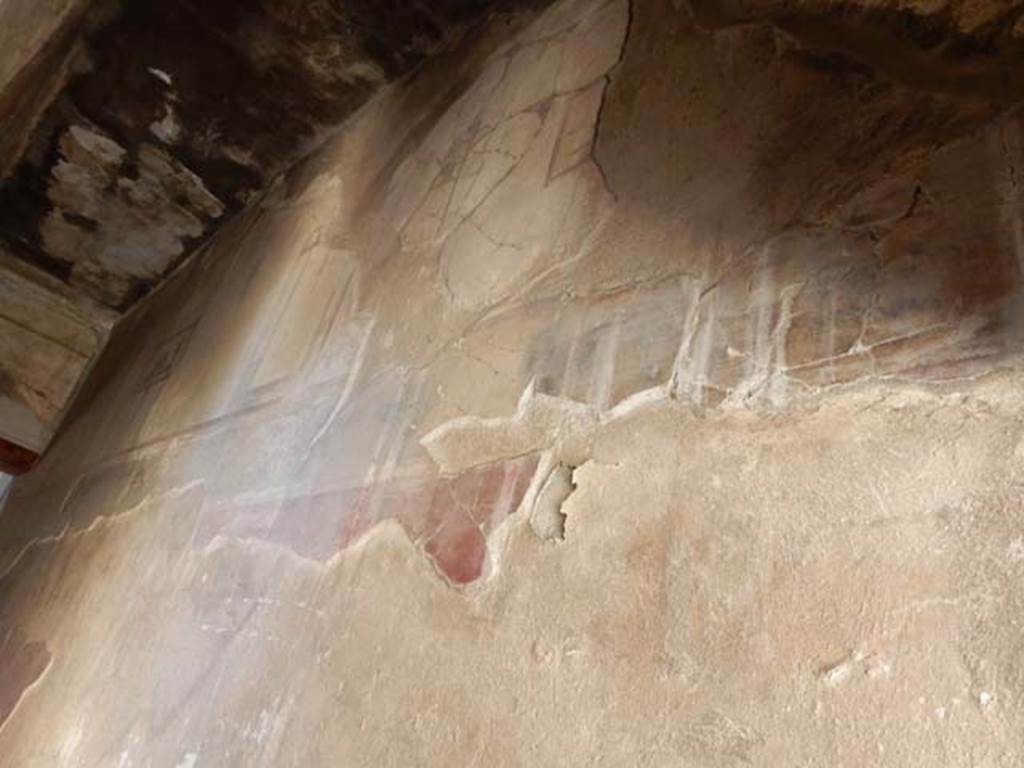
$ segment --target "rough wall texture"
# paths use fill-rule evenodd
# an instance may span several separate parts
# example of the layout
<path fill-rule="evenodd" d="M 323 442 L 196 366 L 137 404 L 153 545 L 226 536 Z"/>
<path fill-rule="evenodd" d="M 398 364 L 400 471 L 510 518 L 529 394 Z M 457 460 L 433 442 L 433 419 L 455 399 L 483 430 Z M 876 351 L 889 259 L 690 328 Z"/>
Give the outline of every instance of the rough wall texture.
<path fill-rule="evenodd" d="M 46 445 L 68 400 L 101 346 L 103 334 L 87 349 L 52 350 L 53 323 L 36 321 L 72 296 L 81 316 L 77 332 L 90 333 L 130 307 L 160 282 L 232 213 L 255 196 L 280 172 L 309 150 L 384 84 L 407 73 L 432 54 L 451 47 L 488 13 L 529 4 L 524 0 L 430 0 L 424 3 L 316 2 L 207 3 L 179 0 L 154 3 L 146 0 L 2 0 L 0 10 L 0 280 L 23 282 L 29 272 L 38 303 L 12 319 L 5 303 L 0 390 L 0 435 L 38 451 Z"/>
<path fill-rule="evenodd" d="M 16 254 L 115 310 L 130 307 L 218 227 L 225 213 L 239 208 L 384 84 L 408 72 L 430 54 L 448 47 L 487 11 L 517 4 L 509 0 L 431 0 L 417 3 L 352 0 L 312 3 L 278 0 L 256 3 L 204 3 L 193 0 L 64 2 L 63 17 L 53 11 L 42 20 L 72 18 L 57 34 L 20 0 L 3 5 L 19 44 L 0 56 L 0 67 L 15 56 L 22 58 L 21 39 L 47 41 L 11 89 L 25 104 L 0 110 L 4 123 L 0 145 L 0 241 Z"/>
<path fill-rule="evenodd" d="M 890 15 L 853 7 L 831 17 L 851 26 L 837 45 L 817 21 L 760 8 L 697 10 L 658 0 L 563 0 L 544 12 L 503 21 L 368 104 L 344 130 L 285 177 L 122 325 L 39 471 L 14 483 L 0 525 L 0 672 L 0 718 L 0 759 L 15 765 L 602 765 L 1017 766 L 1024 759 L 1020 627 L 1024 620 L 1020 331 L 1021 127 L 1011 90 L 961 87 L 977 68 L 1020 70 L 1010 48 L 957 49 L 962 13 L 946 8 L 938 24 L 945 42 L 911 36 L 876 63 L 858 55 L 896 30 Z"/>

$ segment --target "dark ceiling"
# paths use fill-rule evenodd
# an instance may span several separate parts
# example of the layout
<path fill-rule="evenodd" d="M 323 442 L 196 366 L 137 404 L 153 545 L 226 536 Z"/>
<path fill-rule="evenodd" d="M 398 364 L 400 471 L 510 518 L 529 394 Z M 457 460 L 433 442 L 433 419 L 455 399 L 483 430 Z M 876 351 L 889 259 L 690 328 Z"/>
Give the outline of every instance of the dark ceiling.
<path fill-rule="evenodd" d="M 118 6 L 99 0 L 58 34 L 15 84 L 0 139 L 0 224 L 0 248 L 51 273 L 109 307 L 123 311 L 149 291 L 222 221 L 307 150 L 326 129 L 344 120 L 380 87 L 456 41 L 470 25 L 513 0 L 126 0 Z"/>

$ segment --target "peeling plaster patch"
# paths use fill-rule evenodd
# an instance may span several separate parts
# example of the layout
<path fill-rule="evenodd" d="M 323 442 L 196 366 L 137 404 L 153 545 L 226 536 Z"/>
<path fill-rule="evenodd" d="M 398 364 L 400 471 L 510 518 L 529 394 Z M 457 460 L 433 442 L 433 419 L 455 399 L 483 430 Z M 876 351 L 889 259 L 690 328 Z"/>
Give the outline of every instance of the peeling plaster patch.
<path fill-rule="evenodd" d="M 495 461 L 550 450 L 556 461 L 577 468 L 591 457 L 590 446 L 599 427 L 620 421 L 657 407 L 672 399 L 664 385 L 640 391 L 602 412 L 589 405 L 566 398 L 537 393 L 532 381 L 521 397 L 513 417 L 482 418 L 475 416 L 460 417 L 440 425 L 421 439 L 421 443 L 443 471 L 452 472 Z"/>
<path fill-rule="evenodd" d="M 182 759 L 175 768 L 196 768 L 197 764 L 198 764 L 199 754 L 195 752 L 189 752 L 184 755 Z"/>
<path fill-rule="evenodd" d="M 512 13 L 528 3 L 442 1 L 428 5 L 401 3 L 392 8 L 373 1 L 297 3 L 277 0 L 208 10 L 180 0 L 126 6 L 115 14 L 108 4 L 78 0 L 4 0 L 0 36 L 0 62 L 11 73 L 5 100 L 25 118 L 4 147 L 4 165 L 16 170 L 0 192 L 4 235 L 25 248 L 24 256 L 55 277 L 67 282 L 68 255 L 103 249 L 84 234 L 47 219 L 52 207 L 41 192 L 54 175 L 53 142 L 73 123 L 92 115 L 126 146 L 129 178 L 134 157 L 147 139 L 173 146 L 207 186 L 236 209 L 250 205 L 266 190 L 268 182 L 304 158 L 343 125 L 378 92 L 442 51 L 454 54 L 450 64 L 471 74 L 473 50 L 489 45 L 476 33 L 498 5 L 510 24 L 518 20 Z M 75 286 L 113 309 L 124 310 L 166 275 L 141 280 L 105 274 L 94 265 L 83 269 Z M 171 255 L 165 274 L 182 261 L 188 248 L 220 228 L 217 222 L 200 219 L 200 235 L 174 233 L 165 240 L 184 240 L 184 249 L 166 250 L 164 242 L 155 243 L 162 256 Z M 121 185 L 104 186 L 92 206 L 111 209 L 122 194 Z M 55 27 L 54 9 L 32 9 L 62 5 L 65 20 Z M 87 214 L 65 207 L 69 218 Z M 22 49 L 27 32 L 34 44 Z M 136 218 L 146 220 L 150 212 L 140 211 Z"/>
<path fill-rule="evenodd" d="M 149 127 L 151 133 L 166 144 L 174 144 L 178 142 L 181 136 L 182 130 L 182 126 L 178 119 L 173 106 L 169 103 L 165 105 L 165 113 L 163 118 L 159 121 L 151 123 Z"/>
<path fill-rule="evenodd" d="M 90 286 L 101 292 L 110 306 L 119 306 L 133 296 L 141 285 L 153 284 L 184 252 L 189 241 L 202 236 L 208 221 L 222 217 L 226 208 L 203 184 L 201 179 L 157 145 L 143 144 L 128 168 L 128 151 L 94 127 L 74 125 L 60 139 L 61 159 L 54 168 L 47 194 L 53 207 L 40 228 L 47 253 L 72 265 L 71 283 Z M 177 130 L 172 110 L 165 119 L 154 131 L 172 142 Z"/>
<path fill-rule="evenodd" d="M 69 127 L 68 132 L 74 144 L 62 142 L 61 149 L 67 161 L 73 163 L 87 159 L 76 150 L 76 146 L 102 166 L 109 167 L 119 165 L 125 157 L 127 150 L 112 139 L 104 135 L 92 127 L 75 124 Z"/>
<path fill-rule="evenodd" d="M 554 447 L 557 460 L 578 466 L 590 456 L 586 445 L 599 421 L 598 412 L 590 406 L 563 398 L 536 393 L 533 383 L 523 392 L 515 416 L 486 419 L 474 416 L 461 417 L 441 425 L 424 437 L 421 442 L 443 471 L 452 472 L 503 459 L 542 451 Z"/>
<path fill-rule="evenodd" d="M 547 540 L 563 540 L 565 536 L 565 526 L 566 516 L 562 506 L 576 488 L 573 479 L 574 468 L 559 463 L 550 473 L 539 493 L 530 515 L 530 524 L 535 533 L 541 538 Z"/>
<path fill-rule="evenodd" d="M 347 82 L 354 84 L 361 82 L 369 83 L 375 86 L 383 85 L 387 80 L 386 75 L 380 66 L 371 61 L 367 60 L 365 61 L 355 61 L 345 66 L 340 72 L 340 76 Z"/>
<path fill-rule="evenodd" d="M 175 765 L 186 748 L 206 761 L 317 763 L 310 743 L 341 765 L 586 765 L 596 753 L 609 765 L 881 764 L 857 749 L 885 739 L 887 765 L 971 764 L 943 758 L 934 734 L 917 728 L 956 693 L 972 703 L 957 740 L 971 757 L 989 750 L 994 741 L 1014 760 L 1019 749 L 1019 712 L 1000 722 L 1014 689 L 1001 687 L 1014 666 L 1019 611 L 1011 543 L 1019 535 L 1019 488 L 1004 484 L 1019 407 L 996 414 L 960 401 L 904 396 L 901 412 L 876 389 L 815 414 L 696 412 L 665 397 L 690 388 L 652 387 L 610 409 L 611 401 L 636 387 L 611 385 L 614 373 L 651 365 L 646 388 L 668 371 L 646 357 L 644 338 L 597 345 L 592 364 L 580 368 L 608 377 L 606 386 L 580 387 L 595 407 L 528 389 L 514 417 L 453 421 L 436 431 L 432 455 L 455 466 L 551 446 L 542 471 L 529 472 L 531 501 L 487 540 L 490 575 L 482 582 L 456 587 L 403 519 L 357 530 L 360 543 L 329 561 L 301 559 L 302 546 L 337 542 L 334 516 L 327 522 L 276 508 L 274 520 L 296 525 L 276 539 L 242 526 L 204 548 L 185 515 L 161 520 L 159 508 L 83 540 L 65 536 L 52 560 L 34 557 L 3 589 L 20 597 L 60 652 L 62 677 L 15 730 L 19 756 L 36 747 L 64 704 L 92 690 L 97 722 L 140 723 L 155 764 Z M 368 351 L 356 351 L 362 326 L 343 315 L 352 343 L 332 346 L 320 338 L 286 345 L 332 359 L 314 408 L 305 412 L 308 374 L 296 375 L 281 409 L 202 425 L 202 440 L 174 431 L 194 425 L 190 376 L 216 367 L 226 383 L 246 384 L 266 364 L 263 328 L 293 317 L 260 296 L 260 278 L 294 271 L 286 246 L 267 258 L 246 258 L 267 241 L 266 232 L 220 242 L 183 310 L 164 294 L 152 314 L 174 322 L 202 305 L 210 346 L 199 346 L 156 407 L 143 406 L 146 427 L 123 416 L 131 383 L 112 393 L 116 413 L 103 412 L 104 435 L 134 444 L 145 437 L 174 434 L 145 451 L 176 477 L 197 472 L 223 487 L 300 487 L 310 495 L 341 484 L 340 474 L 365 477 L 369 484 L 423 465 L 405 437 L 454 413 L 500 414 L 534 369 L 513 373 L 530 329 L 545 325 L 543 297 L 555 293 L 549 281 L 524 306 L 508 302 L 512 334 L 484 330 L 495 351 L 507 344 L 507 378 L 496 387 L 469 368 L 450 363 L 426 368 L 416 385 L 387 390 L 380 404 L 346 394 L 351 380 L 357 393 L 394 369 L 406 380 L 411 335 L 440 337 L 449 308 L 423 299 L 423 255 L 367 276 L 365 305 L 382 319 Z M 819 331 L 813 292 L 775 288 L 793 284 L 780 259 L 760 331 L 748 346 L 720 322 L 743 329 L 749 294 L 744 276 L 733 307 L 726 291 L 708 294 L 704 313 L 694 312 L 686 366 L 676 366 L 695 392 L 708 390 L 720 348 L 766 368 L 798 363 L 792 343 L 808 316 Z M 390 504 L 438 510 L 475 540 L 490 530 L 477 501 L 497 487 L 487 472 L 451 480 L 459 491 L 393 495 Z M 184 707 L 168 708 L 160 732 L 136 705 L 164 680 L 197 674 Z M 305 331 L 340 315 L 320 311 L 320 291 L 293 290 Z M 264 728 L 282 691 L 298 692 L 294 717 L 279 718 L 281 750 Z M 837 661 L 853 639 L 884 649 L 885 666 Z M 570 479 L 580 486 L 567 503 L 547 503 L 559 494 L 551 472 L 594 455 Z M 548 508 L 547 523 L 569 537 L 558 546 L 539 540 L 529 510 Z M 313 432 L 325 438 L 297 476 L 283 457 L 299 455 Z M 81 492 L 84 521 L 121 505 Z M 480 349 L 460 321 L 448 348 L 467 355 Z M 327 219 L 337 200 L 312 200 L 295 218 Z M 571 170 L 581 145 L 569 129 L 557 171 Z M 247 286 L 240 322 L 235 291 L 202 293 L 227 273 L 226 285 Z M 983 686 L 999 693 L 1001 704 L 984 717 L 976 706 Z M 817 695 L 840 727 L 811 721 L 808 711 Z M 991 675 L 964 670 L 966 651 L 999 667 Z M 679 328 L 667 328 L 664 361 L 671 361 Z M 86 732 L 80 760 L 105 735 Z M 376 510 L 381 502 L 360 493 L 354 507 Z M 577 334 L 573 362 L 591 362 Z M 582 260 L 572 279 L 586 281 L 593 265 Z M 559 314 L 583 303 L 578 294 L 566 297 Z M 135 643 L 154 619 L 162 631 Z M 353 234 L 339 223 L 324 240 Z M 114 676 L 126 689 L 94 684 Z M 35 526 L 23 496 L 17 510 Z M 493 723 L 517 722 L 513 736 Z M 976 507 L 958 503 L 976 491 Z"/>
<path fill-rule="evenodd" d="M 979 471 L 1000 475 L 1006 466 L 979 454 L 1021 405 L 1017 378 L 1006 403 L 877 388 L 786 418 L 731 412 L 693 422 L 676 401 L 622 410 L 636 422 L 600 421 L 594 447 L 620 466 L 613 476 L 592 464 L 579 470 L 571 514 L 573 533 L 557 549 L 537 539 L 524 513 L 504 524 L 500 563 L 489 579 L 462 589 L 451 589 L 400 523 L 385 520 L 351 548 L 322 563 L 305 560 L 278 545 L 222 538 L 175 555 L 170 568 L 151 567 L 145 554 L 125 544 L 183 528 L 175 508 L 134 517 L 136 528 L 110 527 L 105 551 L 65 541 L 50 568 L 66 567 L 77 550 L 92 555 L 69 577 L 97 587 L 86 595 L 97 606 L 116 603 L 110 596 L 141 591 L 140 617 L 166 616 L 181 643 L 201 631 L 197 661 L 181 665 L 197 676 L 186 706 L 177 708 L 172 721 L 182 734 L 165 763 L 179 765 L 185 744 L 196 762 L 245 743 L 267 759 L 300 753 L 315 726 L 338 764 L 412 764 L 471 765 L 478 744 L 450 737 L 453 721 L 469 733 L 527 709 L 526 738 L 497 741 L 482 764 L 585 764 L 587 753 L 610 754 L 609 765 L 633 765 L 641 748 L 659 765 L 783 765 L 795 742 L 809 750 L 856 750 L 859 736 L 896 712 L 903 714 L 899 745 L 937 765 L 934 737 L 907 713 L 907 698 L 933 693 L 927 715 L 970 685 L 957 662 L 966 647 L 1012 664 L 1016 635 L 1011 621 L 982 621 L 979 635 L 963 629 L 971 611 L 962 610 L 940 625 L 914 611 L 890 623 L 893 605 L 975 585 L 973 560 L 995 563 L 1020 526 L 997 508 L 982 511 L 956 507 L 957 492 L 939 487 L 950 469 L 983 485 Z M 836 736 L 806 723 L 807 680 L 778 671 L 806 669 L 810 650 L 792 637 L 828 646 L 882 627 L 898 635 L 900 687 L 857 677 L 873 657 L 856 650 L 838 664 L 849 687 L 827 704 L 859 727 Z M 909 448 L 930 459 L 891 466 L 899 518 L 881 530 L 873 497 L 848 471 L 890 450 Z M 81 619 L 67 619 L 66 605 L 56 600 L 38 620 L 77 655 L 59 666 L 62 674 L 95 660 L 94 647 L 78 640 L 81 623 L 108 642 L 100 619 L 83 609 Z M 98 696 L 100 712 L 130 713 L 135 691 L 152 689 L 150 653 L 127 642 L 107 669 L 144 669 L 136 688 Z M 317 678 L 346 681 L 338 699 L 320 700 L 267 730 L 285 685 L 312 686 Z M 610 729 L 593 728 L 585 739 L 565 740 L 549 724 L 562 711 L 599 725 L 610 709 L 617 721 L 628 723 L 632 740 L 625 750 Z M 963 737 L 970 747 L 1012 737 L 1015 720 L 997 731 L 971 706 Z M 955 447 L 934 429 L 937 420 L 969 417 Z M 230 706 L 237 727 L 227 732 L 203 721 L 203 714 Z M 1013 601 L 1012 581 L 996 578 L 985 600 Z M 54 682 L 40 708 L 60 714 L 65 692 Z M 732 468 L 736 481 L 714 490 L 707 478 L 723 465 Z M 950 504 L 961 531 L 935 522 L 933 512 Z M 317 659 L 312 679 L 295 670 L 294 658 Z M 59 682 L 88 687 L 94 677 L 70 673 Z M 77 755 L 91 754 L 97 739 L 86 729 Z M 826 525 L 842 535 L 842 547 L 816 535 Z M 764 444 L 760 466 L 744 467 L 755 444 Z M 996 530 L 978 529 L 978 514 L 990 514 Z M 913 765 L 898 752 L 885 765 Z M 393 737 L 416 728 L 416 743 Z M 541 745 L 524 761 L 523 743 Z M 825 492 L 836 506 L 814 507 Z M 17 747 L 36 743 L 19 732 Z M 22 602 L 36 594 L 26 582 Z M 75 720 L 57 724 L 74 733 Z"/>
<path fill-rule="evenodd" d="M 173 86 L 173 79 L 171 75 L 165 71 L 154 67 L 148 67 L 147 71 L 156 78 L 168 86 Z"/>

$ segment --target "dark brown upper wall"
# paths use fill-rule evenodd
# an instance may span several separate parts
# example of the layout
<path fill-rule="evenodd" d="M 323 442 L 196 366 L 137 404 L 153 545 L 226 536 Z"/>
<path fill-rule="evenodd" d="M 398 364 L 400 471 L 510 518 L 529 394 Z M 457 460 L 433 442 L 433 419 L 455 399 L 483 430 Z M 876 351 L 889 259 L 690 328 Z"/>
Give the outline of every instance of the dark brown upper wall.
<path fill-rule="evenodd" d="M 93 4 L 80 24 L 75 46 L 62 41 L 61 50 L 81 49 L 82 72 L 61 73 L 62 85 L 33 127 L 19 161 L 0 185 L 0 239 L 12 252 L 111 307 L 123 311 L 150 290 L 230 213 L 240 208 L 277 173 L 307 151 L 325 130 L 343 121 L 385 83 L 402 75 L 436 50 L 450 46 L 460 32 L 484 14 L 514 4 L 513 0 L 434 0 L 412 3 L 401 0 L 262 0 L 163 0 L 125 0 L 119 9 L 104 0 Z M 25 130 L 27 117 L 1 114 L 3 136 Z M 42 81 L 24 84 L 23 90 L 40 89 Z"/>

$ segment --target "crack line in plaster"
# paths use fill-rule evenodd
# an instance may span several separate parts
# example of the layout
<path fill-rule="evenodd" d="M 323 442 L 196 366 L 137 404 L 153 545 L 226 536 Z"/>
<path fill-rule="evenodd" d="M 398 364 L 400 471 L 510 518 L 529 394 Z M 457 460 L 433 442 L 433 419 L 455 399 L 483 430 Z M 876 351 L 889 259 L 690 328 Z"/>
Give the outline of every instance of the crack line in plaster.
<path fill-rule="evenodd" d="M 1020 97 L 1020 83 L 1008 81 L 1004 64 L 995 56 L 970 59 L 945 55 L 949 49 L 961 45 L 977 46 L 981 40 L 974 34 L 952 32 L 942 46 L 923 46 L 919 43 L 908 44 L 908 28 L 927 19 L 927 14 L 918 12 L 907 18 L 874 16 L 858 3 L 840 2 L 825 11 L 801 10 L 795 13 L 780 6 L 746 10 L 743 3 L 732 3 L 727 0 L 687 0 L 687 5 L 696 28 L 712 35 L 747 27 L 766 26 L 789 39 L 802 50 L 823 51 L 838 54 L 879 73 L 893 82 L 908 88 L 968 102 L 992 102 L 1003 105 L 1013 105 Z"/>
<path fill-rule="evenodd" d="M 700 279 L 703 283 L 694 282 L 679 345 L 665 389 L 671 399 L 688 399 L 692 404 L 699 405 L 703 399 L 702 393 L 694 391 L 696 383 L 702 388 L 716 389 L 707 380 L 706 369 L 709 363 L 715 318 L 713 309 L 702 325 L 701 321 L 705 300 L 714 299 L 717 290 L 724 281 L 739 258 L 735 255 L 728 257 L 717 277 L 710 279 L 714 255 L 709 251 Z M 699 350 L 701 354 L 700 367 L 695 369 L 691 354 L 699 330 L 700 336 Z M 697 276 L 689 272 L 680 272 L 679 277 L 697 281 Z M 688 390 L 688 398 L 682 398 L 684 381 Z M 744 253 L 754 250 L 762 246 L 749 246 Z M 692 376 L 684 376 L 689 367 Z M 699 373 L 699 382 L 691 380 Z M 767 243 L 773 238 L 768 238 L 763 242 Z"/>
<path fill-rule="evenodd" d="M 238 546 L 243 554 L 254 555 L 263 551 L 286 557 L 318 576 L 325 576 L 353 559 L 357 568 L 360 559 L 379 546 L 399 546 L 411 555 L 410 564 L 425 576 L 430 573 L 439 583 L 467 597 L 492 587 L 495 579 L 508 573 L 501 564 L 515 533 L 530 525 L 537 534 L 536 517 L 545 511 L 555 513 L 548 518 L 556 526 L 562 522 L 559 539 L 564 536 L 564 513 L 561 507 L 576 488 L 573 466 L 559 458 L 559 435 L 548 435 L 550 447 L 545 453 L 517 511 L 503 520 L 486 540 L 486 570 L 479 580 L 469 585 L 454 585 L 424 550 L 413 541 L 404 527 L 394 519 L 383 519 L 351 545 L 336 552 L 325 562 L 312 560 L 274 543 L 218 535 L 201 550 L 193 550 L 193 556 L 203 558 L 230 546 Z M 991 414 L 1001 400 L 985 400 L 983 394 L 973 406 L 960 394 L 946 395 L 922 389 L 918 381 L 912 390 L 885 388 L 863 408 L 904 409 L 910 404 L 939 406 L 945 402 L 960 408 L 986 406 Z M 471 428 L 474 424 L 498 432 L 524 418 L 534 400 L 547 400 L 549 407 L 573 414 L 594 409 L 566 398 L 535 395 L 532 384 L 524 393 L 519 409 L 513 417 L 486 420 L 475 417 L 453 420 L 434 431 Z M 677 409 L 677 413 L 695 415 L 692 410 L 682 410 L 667 397 L 663 387 L 655 387 L 626 399 L 588 423 L 579 426 L 594 434 L 615 421 L 639 413 L 648 407 Z M 251 600 L 250 610 L 244 617 L 229 642 L 234 642 L 259 606 L 273 601 Z M 72 535 L 88 533 L 100 524 L 114 524 L 126 517 L 122 514 L 113 518 L 97 518 L 89 529 Z M 155 497 L 160 498 L 187 491 L 202 484 L 198 481 Z M 1019 408 L 1019 402 L 1002 402 L 1004 412 L 1015 413 Z M 561 489 L 555 494 L 551 477 L 557 473 Z M 130 510 L 135 510 L 155 499 L 148 497 Z M 578 467 L 592 460 L 587 456 L 574 466 Z M 196 691 L 194 687 L 185 695 L 184 702 Z M 437 451 L 428 449 L 437 461 Z M 37 679 L 36 684 L 45 677 L 45 672 Z"/>
<path fill-rule="evenodd" d="M 577 263 L 588 253 L 601 234 L 611 215 L 611 210 L 606 207 L 590 229 L 575 253 L 562 259 L 543 270 L 514 291 L 478 311 L 463 327 L 437 348 L 424 362 L 409 367 L 409 371 L 419 371 L 428 369 L 454 348 L 459 349 L 465 338 L 482 325 L 520 307 L 523 301 L 534 293 L 536 288 L 548 280 L 550 276 L 568 268 Z M 438 259 L 438 272 L 442 278 L 443 286 L 452 299 L 451 288 L 447 285 L 445 272 L 440 266 L 440 253 Z M 670 276 L 661 279 L 671 279 Z"/>
<path fill-rule="evenodd" d="M 57 534 L 34 538 L 27 542 L 4 570 L 0 574 L 0 583 L 5 581 L 32 550 L 60 543 L 66 539 L 86 536 L 103 526 L 111 526 L 126 520 L 149 504 L 184 495 L 199 487 L 205 486 L 205 480 L 199 479 L 161 492 L 148 494 L 135 504 L 112 514 L 95 516 L 86 527 L 72 530 L 72 520 L 68 519 Z M 73 484 L 61 506 L 62 512 L 80 483 L 85 476 L 83 475 Z"/>
<path fill-rule="evenodd" d="M 367 324 L 344 386 L 340 393 L 332 411 L 309 443 L 307 451 L 311 453 L 316 446 L 327 433 L 336 420 L 347 408 L 351 400 L 355 387 L 356 382 L 365 364 L 370 339 L 376 325 L 377 319 L 374 315 Z"/>
<path fill-rule="evenodd" d="M 612 74 L 622 65 L 633 30 L 634 14 L 634 0 L 625 0 L 626 12 L 626 21 L 624 33 L 617 60 L 608 72 L 603 76 L 604 84 L 596 113 L 592 139 L 589 151 L 590 158 L 596 168 L 606 190 L 617 203 L 619 198 L 609 182 L 606 172 L 598 156 L 598 146 L 604 124 L 605 110 L 609 90 L 612 83 Z"/>
<path fill-rule="evenodd" d="M 553 462 L 577 468 L 590 459 L 590 447 L 597 431 L 601 428 L 672 400 L 663 384 L 643 390 L 618 402 L 614 407 L 604 410 L 564 397 L 537 393 L 534 380 L 524 390 L 513 416 L 486 418 L 473 415 L 458 417 L 440 425 L 419 440 L 443 473 L 456 473 L 494 462 L 551 450 Z M 545 481 L 552 468 L 547 467 L 541 475 Z"/>
<path fill-rule="evenodd" d="M 42 671 L 26 688 L 22 690 L 19 696 L 5 718 L 0 721 L 0 734 L 2 734 L 4 729 L 7 724 L 13 721 L 22 706 L 34 692 L 40 688 L 55 663 L 56 659 L 46 643 L 43 643 L 47 653 L 48 659 L 46 666 Z"/>

